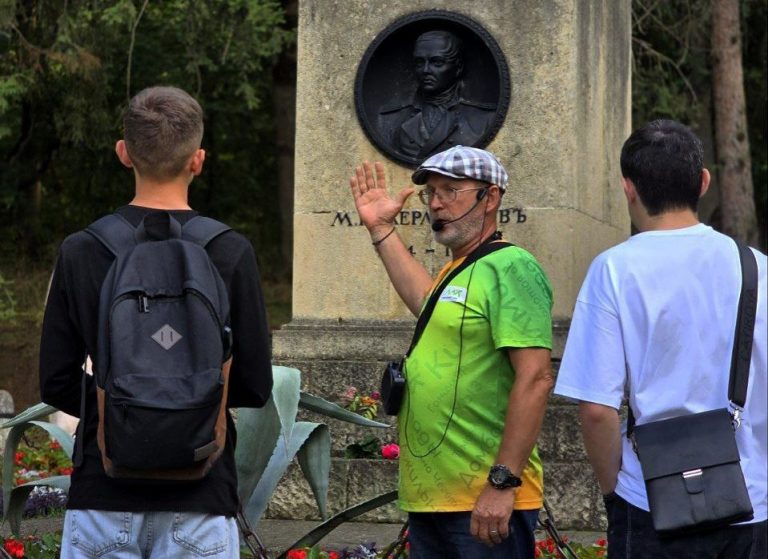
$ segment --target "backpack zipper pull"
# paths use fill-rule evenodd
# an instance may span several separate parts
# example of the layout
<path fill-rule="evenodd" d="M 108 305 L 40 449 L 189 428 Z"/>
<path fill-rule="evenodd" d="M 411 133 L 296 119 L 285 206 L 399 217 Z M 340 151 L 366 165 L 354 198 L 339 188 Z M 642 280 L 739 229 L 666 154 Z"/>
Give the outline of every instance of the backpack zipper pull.
<path fill-rule="evenodd" d="M 139 311 L 141 313 L 148 313 L 149 311 L 148 297 L 147 297 L 143 295 L 139 295 L 138 299 Z"/>

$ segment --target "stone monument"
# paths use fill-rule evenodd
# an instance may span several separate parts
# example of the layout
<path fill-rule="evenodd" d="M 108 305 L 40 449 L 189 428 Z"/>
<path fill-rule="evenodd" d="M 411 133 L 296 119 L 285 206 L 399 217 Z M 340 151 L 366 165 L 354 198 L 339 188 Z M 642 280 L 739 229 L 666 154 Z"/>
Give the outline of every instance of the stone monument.
<path fill-rule="evenodd" d="M 404 144 L 405 133 L 414 130 L 410 97 L 427 83 L 418 72 L 387 76 L 393 103 L 370 101 L 368 121 L 359 118 L 354 86 L 369 47 L 409 18 L 428 19 L 436 31 L 462 33 L 450 20 L 450 13 L 472 21 L 496 42 L 508 73 L 509 98 L 484 94 L 478 89 L 451 90 L 460 78 L 479 86 L 484 78 L 502 84 L 504 76 L 464 65 L 445 89 L 455 105 L 462 98 L 472 105 L 464 116 L 472 129 L 460 141 L 484 145 L 501 159 L 511 176 L 498 217 L 505 238 L 533 253 L 546 270 L 554 289 L 555 363 L 561 354 L 575 298 L 590 261 L 597 253 L 625 239 L 631 230 L 620 185 L 619 149 L 630 131 L 630 0 L 592 2 L 521 0 L 442 0 L 436 12 L 434 2 L 423 0 L 394 0 L 384 3 L 365 0 L 306 0 L 300 3 L 296 123 L 293 301 L 292 321 L 274 334 L 274 361 L 301 369 L 306 391 L 332 398 L 350 384 L 369 391 L 377 387 L 384 362 L 405 352 L 415 321 L 391 287 L 364 228 L 359 224 L 347 182 L 355 165 L 364 160 L 384 160 L 389 185 L 397 190 L 409 184 L 410 172 L 424 152 L 453 140 L 438 124 L 424 127 L 413 145 Z M 539 445 L 546 470 L 546 492 L 562 527 L 586 529 L 600 525 L 602 505 L 582 448 L 573 407 L 553 397 Z M 394 487 L 395 468 L 390 464 L 368 470 L 357 464 L 334 461 L 329 505 L 332 512 Z M 414 256 L 435 273 L 448 260 L 446 250 L 432 241 L 426 209 L 413 195 L 398 218 L 398 231 Z M 274 516 L 303 516 L 305 503 L 294 494 L 279 494 L 269 511 Z M 413 57 L 416 66 L 427 56 L 415 48 L 427 30 L 413 28 L 405 49 L 379 68 L 398 68 L 396 57 Z M 335 449 L 368 431 L 345 428 L 331 421 Z M 433 35 L 428 50 L 448 49 L 451 37 Z M 372 516 L 391 520 L 399 516 L 392 507 Z M 373 434 L 392 441 L 395 431 Z M 293 511 L 286 502 L 299 501 Z"/>

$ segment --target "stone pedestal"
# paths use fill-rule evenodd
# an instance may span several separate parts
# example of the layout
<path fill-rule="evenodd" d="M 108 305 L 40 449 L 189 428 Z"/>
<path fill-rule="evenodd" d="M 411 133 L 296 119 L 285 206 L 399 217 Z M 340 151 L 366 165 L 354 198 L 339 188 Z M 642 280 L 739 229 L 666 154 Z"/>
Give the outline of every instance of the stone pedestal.
<path fill-rule="evenodd" d="M 574 301 L 590 261 L 599 252 L 627 238 L 630 228 L 620 182 L 618 158 L 621 145 L 630 132 L 630 0 L 591 2 L 520 0 L 443 0 L 439 9 L 460 13 L 478 22 L 496 39 L 508 63 L 512 94 L 506 120 L 488 149 L 500 157 L 511 177 L 499 214 L 499 226 L 508 240 L 533 252 L 549 276 L 555 295 L 556 344 L 552 357 L 560 357 Z M 385 159 L 367 139 L 356 118 L 353 91 L 356 69 L 368 45 L 385 27 L 403 15 L 436 7 L 432 1 L 304 0 L 300 5 L 299 22 L 292 322 L 274 335 L 274 361 L 302 369 L 305 390 L 332 398 L 350 384 L 367 391 L 377 387 L 383 362 L 406 351 L 414 322 L 392 287 L 363 227 L 359 224 L 347 180 L 361 160 L 383 160 L 391 190 L 407 187 L 411 170 Z M 600 525 L 597 490 L 583 456 L 573 406 L 553 399 L 542 438 L 542 454 L 546 462 L 548 490 L 563 526 L 586 528 Z M 417 258 L 434 274 L 449 259 L 444 248 L 434 243 L 423 217 L 426 209 L 413 196 L 398 219 L 398 232 Z M 332 423 L 336 450 L 359 433 Z"/>

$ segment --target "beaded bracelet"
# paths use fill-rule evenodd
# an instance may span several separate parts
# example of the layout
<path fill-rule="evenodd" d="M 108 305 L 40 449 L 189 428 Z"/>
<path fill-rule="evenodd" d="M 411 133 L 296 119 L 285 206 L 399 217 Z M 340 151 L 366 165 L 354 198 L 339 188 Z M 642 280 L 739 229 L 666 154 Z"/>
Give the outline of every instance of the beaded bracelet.
<path fill-rule="evenodd" d="M 375 247 L 379 245 L 385 240 L 395 231 L 396 227 L 394 225 L 393 228 L 384 236 L 380 239 L 376 241 L 372 241 L 372 245 Z"/>

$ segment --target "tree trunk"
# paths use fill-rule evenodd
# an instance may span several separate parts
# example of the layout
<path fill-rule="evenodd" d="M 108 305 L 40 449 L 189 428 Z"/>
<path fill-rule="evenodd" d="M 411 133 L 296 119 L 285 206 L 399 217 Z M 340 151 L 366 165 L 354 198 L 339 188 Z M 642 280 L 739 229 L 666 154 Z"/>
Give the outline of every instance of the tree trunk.
<path fill-rule="evenodd" d="M 759 241 L 752 180 L 749 141 L 747 133 L 746 110 L 743 76 L 739 6 L 739 0 L 713 0 L 712 13 L 713 90 L 714 96 L 715 131 L 719 181 L 722 205 L 722 232 L 755 246 Z"/>
<path fill-rule="evenodd" d="M 286 270 L 290 270 L 292 265 L 294 201 L 294 151 L 295 129 L 296 77 L 297 49 L 295 41 L 281 53 L 273 70 L 273 92 L 274 112 L 278 158 L 278 171 L 281 249 L 282 262 Z M 298 10 L 298 0 L 283 0 L 282 4 L 285 10 L 287 19 L 293 27 L 297 28 Z"/>

